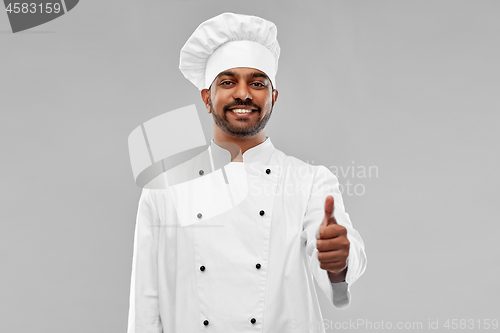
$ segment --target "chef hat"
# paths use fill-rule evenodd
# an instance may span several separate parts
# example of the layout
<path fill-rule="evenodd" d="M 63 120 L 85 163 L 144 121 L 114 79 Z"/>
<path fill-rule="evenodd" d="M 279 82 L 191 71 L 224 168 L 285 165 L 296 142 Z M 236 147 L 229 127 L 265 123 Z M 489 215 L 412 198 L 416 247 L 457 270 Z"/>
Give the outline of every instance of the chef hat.
<path fill-rule="evenodd" d="M 230 13 L 223 13 L 200 24 L 182 48 L 180 54 L 180 63 L 179 67 L 184 76 L 200 89 L 208 89 L 219 73 L 232 68 L 245 67 L 258 69 L 267 75 L 276 89 L 276 82 L 275 78 L 278 68 L 278 61 L 280 49 L 277 39 L 277 28 L 275 24 L 259 17 Z"/>

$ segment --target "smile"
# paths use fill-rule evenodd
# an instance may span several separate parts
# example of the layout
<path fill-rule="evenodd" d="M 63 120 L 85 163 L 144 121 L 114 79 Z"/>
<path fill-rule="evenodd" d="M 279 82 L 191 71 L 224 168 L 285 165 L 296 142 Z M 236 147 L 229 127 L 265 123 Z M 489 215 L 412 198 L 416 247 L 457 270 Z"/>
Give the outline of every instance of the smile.
<path fill-rule="evenodd" d="M 253 110 L 239 109 L 232 109 L 234 110 L 229 110 L 235 113 L 251 113 L 252 111 Z"/>

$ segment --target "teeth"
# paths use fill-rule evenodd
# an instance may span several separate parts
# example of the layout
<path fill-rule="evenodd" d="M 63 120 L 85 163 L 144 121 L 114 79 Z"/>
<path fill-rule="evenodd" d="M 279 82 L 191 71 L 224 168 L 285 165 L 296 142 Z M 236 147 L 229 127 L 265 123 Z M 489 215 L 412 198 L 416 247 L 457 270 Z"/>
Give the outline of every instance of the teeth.
<path fill-rule="evenodd" d="M 251 110 L 239 109 L 235 109 L 231 110 L 232 112 L 239 113 L 248 113 L 252 112 Z"/>

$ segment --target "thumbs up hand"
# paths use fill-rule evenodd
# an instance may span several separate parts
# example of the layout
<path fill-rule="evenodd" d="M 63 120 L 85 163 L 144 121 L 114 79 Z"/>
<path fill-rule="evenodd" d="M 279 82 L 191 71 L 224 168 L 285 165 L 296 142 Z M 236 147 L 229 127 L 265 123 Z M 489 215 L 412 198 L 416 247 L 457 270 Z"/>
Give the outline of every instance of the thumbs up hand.
<path fill-rule="evenodd" d="M 325 198 L 325 215 L 322 222 L 319 227 L 317 234 L 317 240 L 318 258 L 321 268 L 328 271 L 331 282 L 341 282 L 345 277 L 347 264 L 347 260 L 349 253 L 350 243 L 347 237 L 347 232 L 346 228 L 338 224 L 333 215 L 334 207 L 334 198 L 330 195 Z"/>

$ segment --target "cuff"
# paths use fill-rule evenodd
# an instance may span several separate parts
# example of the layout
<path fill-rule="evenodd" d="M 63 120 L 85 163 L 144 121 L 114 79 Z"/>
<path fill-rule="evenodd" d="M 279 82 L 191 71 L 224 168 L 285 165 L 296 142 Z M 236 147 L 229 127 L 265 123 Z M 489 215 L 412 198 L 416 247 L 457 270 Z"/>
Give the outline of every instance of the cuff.
<path fill-rule="evenodd" d="M 344 281 L 345 282 L 335 283 L 331 283 L 331 284 L 333 291 L 333 298 L 332 296 L 333 303 L 336 308 L 340 308 L 340 309 L 348 307 L 350 303 L 350 299 L 349 284 L 348 283 Z"/>

